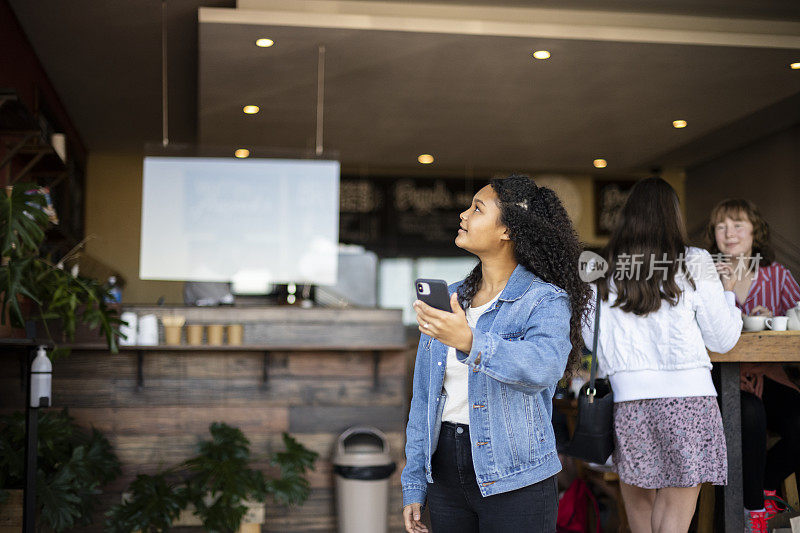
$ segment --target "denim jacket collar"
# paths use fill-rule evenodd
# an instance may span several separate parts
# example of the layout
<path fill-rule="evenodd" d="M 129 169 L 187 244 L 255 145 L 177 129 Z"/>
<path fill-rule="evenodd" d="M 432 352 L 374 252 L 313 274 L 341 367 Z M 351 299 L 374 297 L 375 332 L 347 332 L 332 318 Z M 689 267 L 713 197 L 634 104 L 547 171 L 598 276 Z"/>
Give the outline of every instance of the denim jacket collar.
<path fill-rule="evenodd" d="M 518 300 L 526 293 L 532 284 L 538 277 L 519 263 L 515 268 L 499 297 L 498 300 L 509 302 Z M 452 285 L 451 292 L 456 292 L 462 281 Z"/>
<path fill-rule="evenodd" d="M 528 290 L 536 278 L 534 274 L 521 265 L 519 263 L 515 268 L 505 287 L 501 293 L 499 299 L 505 301 L 515 301 L 522 297 Z"/>

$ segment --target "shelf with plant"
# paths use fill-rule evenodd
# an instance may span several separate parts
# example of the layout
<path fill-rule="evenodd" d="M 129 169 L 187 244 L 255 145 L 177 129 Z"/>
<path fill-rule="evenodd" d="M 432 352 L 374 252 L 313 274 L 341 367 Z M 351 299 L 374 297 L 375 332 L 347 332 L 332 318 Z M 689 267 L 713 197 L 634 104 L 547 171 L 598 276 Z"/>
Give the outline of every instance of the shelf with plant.
<path fill-rule="evenodd" d="M 117 339 L 121 322 L 114 307 L 108 305 L 108 287 L 96 280 L 81 276 L 66 269 L 64 265 L 84 243 L 79 244 L 64 257 L 56 260 L 43 254 L 46 231 L 52 225 L 46 199 L 35 184 L 26 183 L 5 187 L 5 194 L 0 194 L 0 291 L 2 298 L 0 305 L 0 319 L 4 326 L 8 321 L 14 328 L 24 328 L 28 320 L 38 320 L 49 339 L 57 347 L 51 355 L 55 358 L 69 351 L 59 346 L 59 342 L 73 340 L 77 326 L 82 323 L 92 329 L 97 328 L 105 338 L 112 353 L 118 352 Z M 60 324 L 62 339 L 53 339 L 50 328 L 54 320 Z"/>
<path fill-rule="evenodd" d="M 198 518 L 205 530 L 212 532 L 235 532 L 241 526 L 249 507 L 256 503 L 264 505 L 269 497 L 278 505 L 301 505 L 308 497 L 310 489 L 306 474 L 313 466 L 318 454 L 306 448 L 287 433 L 282 434 L 284 449 L 269 456 L 271 464 L 278 467 L 279 477 L 269 478 L 262 471 L 251 468 L 257 458 L 251 458 L 249 441 L 240 430 L 219 422 L 210 424 L 211 440 L 199 442 L 197 455 L 172 468 L 153 475 L 139 475 L 131 484 L 123 502 L 111 508 L 106 514 L 106 530 L 111 533 L 162 532 L 184 521 L 183 516 L 189 514 Z"/>

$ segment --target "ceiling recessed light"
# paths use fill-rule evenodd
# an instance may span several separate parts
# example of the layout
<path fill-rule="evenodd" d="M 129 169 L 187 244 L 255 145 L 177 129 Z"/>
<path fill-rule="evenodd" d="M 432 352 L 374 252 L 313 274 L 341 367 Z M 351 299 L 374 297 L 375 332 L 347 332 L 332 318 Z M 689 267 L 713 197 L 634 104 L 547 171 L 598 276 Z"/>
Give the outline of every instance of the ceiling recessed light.
<path fill-rule="evenodd" d="M 424 164 L 430 164 L 434 162 L 434 158 L 432 155 L 428 154 L 422 154 L 417 157 L 419 163 Z"/>
<path fill-rule="evenodd" d="M 535 59 L 539 59 L 542 60 L 550 58 L 551 55 L 549 51 L 545 50 L 540 50 L 536 51 L 532 54 Z"/>
<path fill-rule="evenodd" d="M 255 41 L 256 46 L 261 47 L 270 47 L 274 45 L 274 41 L 270 39 L 266 38 L 260 38 Z"/>
<path fill-rule="evenodd" d="M 251 152 L 247 149 L 241 148 L 236 150 L 234 154 L 236 158 L 245 158 L 249 157 L 250 153 Z"/>
<path fill-rule="evenodd" d="M 594 167 L 597 168 L 605 168 L 607 165 L 607 161 L 604 159 L 595 159 L 593 162 Z"/>
<path fill-rule="evenodd" d="M 674 120 L 672 124 L 676 129 L 684 128 L 687 126 L 687 122 L 684 120 Z"/>
<path fill-rule="evenodd" d="M 790 68 L 795 70 L 799 70 L 800 68 L 800 62 L 795 62 L 790 64 Z"/>
<path fill-rule="evenodd" d="M 258 113 L 260 109 L 258 106 L 254 105 L 247 105 L 243 107 L 243 112 L 246 114 L 254 114 Z"/>

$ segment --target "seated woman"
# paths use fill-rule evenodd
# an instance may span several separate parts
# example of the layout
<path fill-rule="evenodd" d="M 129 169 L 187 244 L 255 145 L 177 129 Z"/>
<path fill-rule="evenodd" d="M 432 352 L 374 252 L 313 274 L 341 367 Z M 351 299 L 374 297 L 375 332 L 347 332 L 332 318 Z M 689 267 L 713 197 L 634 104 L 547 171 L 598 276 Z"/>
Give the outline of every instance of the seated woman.
<path fill-rule="evenodd" d="M 767 531 L 766 521 L 777 513 L 778 509 L 773 501 L 765 500 L 763 496 L 774 496 L 784 478 L 800 468 L 800 389 L 789 377 L 781 364 L 741 364 L 742 450 L 743 464 L 744 502 L 748 531 Z M 774 254 L 771 247 L 769 226 L 753 203 L 743 199 L 729 199 L 720 203 L 712 210 L 707 228 L 707 243 L 712 256 L 718 259 L 717 268 L 725 289 L 734 291 L 737 305 L 745 315 L 782 316 L 800 300 L 800 287 L 787 268 L 774 261 Z M 780 441 L 767 452 L 766 447 L 766 429 L 774 431 L 781 436 Z"/>

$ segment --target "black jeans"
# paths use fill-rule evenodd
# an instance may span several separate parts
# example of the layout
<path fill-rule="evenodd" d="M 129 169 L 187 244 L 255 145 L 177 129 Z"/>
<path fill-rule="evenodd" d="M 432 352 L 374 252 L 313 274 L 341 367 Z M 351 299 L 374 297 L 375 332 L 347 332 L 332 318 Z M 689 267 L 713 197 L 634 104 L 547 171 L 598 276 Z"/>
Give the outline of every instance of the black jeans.
<path fill-rule="evenodd" d="M 763 508 L 763 494 L 762 489 L 777 490 L 785 478 L 793 472 L 800 470 L 800 393 L 792 389 L 765 377 L 762 399 L 748 392 L 741 392 L 742 438 L 743 479 L 744 490 L 743 495 L 745 508 L 754 510 Z M 782 437 L 768 452 L 766 449 L 766 433 L 768 429 L 777 433 Z"/>
<path fill-rule="evenodd" d="M 428 485 L 428 499 L 433 533 L 555 533 L 558 504 L 558 496 L 555 476 L 529 486 L 507 492 L 485 497 L 481 495 L 474 472 L 469 435 L 469 426 L 444 422 L 442 426 L 437 449 L 432 459 L 432 475 L 435 483 Z"/>

